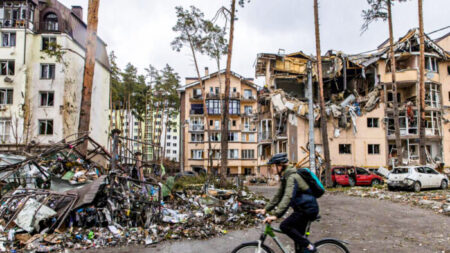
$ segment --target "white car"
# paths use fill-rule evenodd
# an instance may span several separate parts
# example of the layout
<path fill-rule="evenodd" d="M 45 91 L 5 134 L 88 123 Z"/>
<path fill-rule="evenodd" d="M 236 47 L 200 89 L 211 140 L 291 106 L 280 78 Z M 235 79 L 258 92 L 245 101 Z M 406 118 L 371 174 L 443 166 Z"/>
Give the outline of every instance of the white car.
<path fill-rule="evenodd" d="M 407 166 L 403 167 L 398 167 L 394 169 L 391 172 L 388 177 L 387 184 L 389 190 L 402 189 L 409 189 L 418 192 L 422 189 L 429 188 L 437 188 L 446 189 L 448 186 L 449 180 L 447 176 L 438 172 L 432 168 L 427 166 Z"/>

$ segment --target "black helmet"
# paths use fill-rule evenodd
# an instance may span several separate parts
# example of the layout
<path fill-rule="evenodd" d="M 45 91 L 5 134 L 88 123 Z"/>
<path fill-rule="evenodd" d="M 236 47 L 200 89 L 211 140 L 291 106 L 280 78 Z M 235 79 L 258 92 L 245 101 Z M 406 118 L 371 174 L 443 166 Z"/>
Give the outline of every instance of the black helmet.
<path fill-rule="evenodd" d="M 275 154 L 268 162 L 267 164 L 269 165 L 274 164 L 284 164 L 289 162 L 289 160 L 286 153 L 278 153 L 280 154 Z"/>

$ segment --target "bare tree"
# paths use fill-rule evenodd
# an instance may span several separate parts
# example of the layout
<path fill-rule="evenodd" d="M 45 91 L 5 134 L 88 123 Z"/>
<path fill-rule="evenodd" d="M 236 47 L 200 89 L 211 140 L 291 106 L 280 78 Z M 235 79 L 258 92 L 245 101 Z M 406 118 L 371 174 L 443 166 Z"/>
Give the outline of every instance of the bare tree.
<path fill-rule="evenodd" d="M 403 164 L 403 152 L 401 140 L 400 136 L 400 132 L 399 117 L 397 88 L 396 77 L 396 64 L 394 48 L 393 28 L 392 19 L 392 12 L 391 10 L 392 4 L 391 0 L 367 0 L 367 2 L 370 6 L 370 9 L 366 10 L 363 10 L 362 15 L 364 22 L 361 28 L 362 32 L 367 31 L 369 24 L 376 20 L 380 19 L 384 21 L 388 20 L 389 36 L 389 48 L 390 64 L 392 84 L 393 104 L 394 122 L 395 140 L 397 152 L 398 164 Z M 407 0 L 398 0 L 400 2 Z"/>
<path fill-rule="evenodd" d="M 193 59 L 198 80 L 202 93 L 202 97 L 204 117 L 204 125 L 206 125 L 208 144 L 208 162 L 207 171 L 210 172 L 212 168 L 212 162 L 211 133 L 207 119 L 206 92 L 203 81 L 200 74 L 196 52 L 203 53 L 204 51 L 205 40 L 204 25 L 204 14 L 197 8 L 193 6 L 190 7 L 190 11 L 178 6 L 176 7 L 177 21 L 176 25 L 172 29 L 179 34 L 171 43 L 173 50 L 180 51 L 183 46 L 187 46 L 190 48 Z"/>

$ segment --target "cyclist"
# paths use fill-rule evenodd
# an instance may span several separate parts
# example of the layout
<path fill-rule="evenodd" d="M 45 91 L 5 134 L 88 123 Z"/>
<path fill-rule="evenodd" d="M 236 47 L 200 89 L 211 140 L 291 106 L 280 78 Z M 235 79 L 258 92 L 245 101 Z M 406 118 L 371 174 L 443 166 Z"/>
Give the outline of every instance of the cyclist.
<path fill-rule="evenodd" d="M 269 203 L 262 209 L 255 210 L 256 213 L 266 214 L 265 213 L 275 209 L 273 216 L 269 216 L 263 221 L 269 223 L 280 218 L 285 214 L 289 207 L 293 208 L 294 212 L 280 224 L 280 229 L 292 239 L 296 244 L 296 252 L 300 252 L 300 249 L 304 249 L 305 253 L 316 252 L 315 248 L 304 235 L 308 221 L 316 220 L 319 212 L 319 207 L 315 197 L 310 194 L 309 186 L 297 172 L 297 170 L 293 167 L 288 165 L 289 160 L 286 153 L 281 153 L 273 156 L 268 163 L 270 165 L 275 165 L 275 169 L 281 179 L 281 184 L 275 195 Z"/>

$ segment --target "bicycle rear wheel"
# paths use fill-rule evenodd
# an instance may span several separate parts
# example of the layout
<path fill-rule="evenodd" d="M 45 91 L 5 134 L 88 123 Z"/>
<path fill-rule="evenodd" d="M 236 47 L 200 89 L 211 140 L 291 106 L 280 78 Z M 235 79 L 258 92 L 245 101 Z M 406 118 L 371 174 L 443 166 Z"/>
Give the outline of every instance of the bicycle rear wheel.
<path fill-rule="evenodd" d="M 349 253 L 349 251 L 345 245 L 341 242 L 335 239 L 324 239 L 314 243 L 314 245 L 316 248 L 318 253 Z"/>
<path fill-rule="evenodd" d="M 272 249 L 265 245 L 261 245 L 261 249 L 262 250 L 258 251 L 258 242 L 250 242 L 248 243 L 244 243 L 235 248 L 232 252 L 233 253 L 273 253 Z"/>

